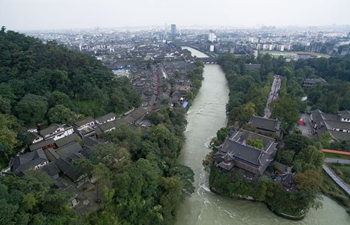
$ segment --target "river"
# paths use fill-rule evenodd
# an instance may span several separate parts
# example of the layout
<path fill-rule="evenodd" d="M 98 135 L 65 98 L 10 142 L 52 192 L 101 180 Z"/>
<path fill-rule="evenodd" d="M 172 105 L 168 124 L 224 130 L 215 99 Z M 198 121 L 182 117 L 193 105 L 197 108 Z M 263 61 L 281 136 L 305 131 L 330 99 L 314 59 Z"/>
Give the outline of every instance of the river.
<path fill-rule="evenodd" d="M 329 198 L 324 197 L 323 202 L 323 208 L 318 210 L 311 210 L 303 220 L 299 221 L 292 221 L 277 216 L 267 209 L 266 204 L 233 199 L 217 195 L 211 193 L 208 187 L 208 175 L 203 169 L 202 162 L 206 155 L 210 150 L 208 146 L 212 137 L 214 137 L 218 129 L 226 125 L 227 122 L 225 110 L 229 92 L 224 74 L 219 65 L 205 65 L 204 72 L 204 79 L 200 90 L 187 114 L 187 118 L 188 124 L 185 132 L 186 138 L 186 142 L 183 150 L 179 158 L 179 162 L 192 168 L 195 174 L 195 178 L 194 185 L 196 189 L 195 193 L 180 206 L 177 217 L 177 225 L 224 225 L 228 224 L 241 225 L 287 225 L 291 224 L 296 225 L 325 225 L 332 224 L 337 225 L 350 224 L 350 217 L 343 208 Z M 186 48 L 198 57 L 204 57 L 204 54 L 192 48 Z"/>

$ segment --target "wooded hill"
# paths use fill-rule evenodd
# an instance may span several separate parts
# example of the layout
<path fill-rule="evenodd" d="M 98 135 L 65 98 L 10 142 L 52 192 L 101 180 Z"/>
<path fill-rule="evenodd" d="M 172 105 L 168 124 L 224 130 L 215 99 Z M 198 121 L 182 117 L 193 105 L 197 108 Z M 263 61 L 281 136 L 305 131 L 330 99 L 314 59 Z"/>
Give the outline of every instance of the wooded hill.
<path fill-rule="evenodd" d="M 132 87 L 130 80 L 124 77 L 116 78 L 110 70 L 94 57 L 70 50 L 52 41 L 45 44 L 39 40 L 13 31 L 6 31 L 3 26 L 0 32 L 0 126 L 0 147 L 1 165 L 4 166 L 20 147 L 30 142 L 26 136 L 26 131 L 23 126 L 29 127 L 43 126 L 53 123 L 70 123 L 79 117 L 90 116 L 97 117 L 111 112 L 120 113 L 139 106 L 141 102 L 140 96 Z"/>
<path fill-rule="evenodd" d="M 150 113 L 146 117 L 152 124 L 151 128 L 135 130 L 124 124 L 107 133 L 105 138 L 107 142 L 94 145 L 88 152 L 88 157 L 75 160 L 72 164 L 77 171 L 82 172 L 86 176 L 98 178 L 96 185 L 96 197 L 89 199 L 97 204 L 97 209 L 78 212 L 68 206 L 70 198 L 75 196 L 58 188 L 53 188 L 55 182 L 40 169 L 30 170 L 22 177 L 8 175 L 0 177 L 0 205 L 3 210 L 0 211 L 0 225 L 50 224 L 92 224 L 96 225 L 135 224 L 173 224 L 176 219 L 177 206 L 194 191 L 193 182 L 193 171 L 188 167 L 176 163 L 184 142 L 184 131 L 186 123 L 184 108 L 164 108 Z M 51 123 L 69 123 L 74 120 L 77 114 L 90 115 L 94 117 L 110 112 L 125 112 L 133 106 L 137 107 L 140 103 L 140 96 L 133 90 L 128 78 L 116 78 L 101 62 L 90 56 L 70 51 L 54 42 L 43 43 L 36 39 L 11 31 L 5 32 L 4 26 L 0 33 L 0 150 L 0 156 L 4 166 L 17 152 L 20 146 L 28 142 L 24 125 L 33 126 Z M 84 207 L 84 203 L 80 201 L 79 205 Z"/>
<path fill-rule="evenodd" d="M 48 42 L 44 44 L 40 40 L 11 31 L 6 32 L 3 27 L 0 33 L 0 78 L 1 86 L 0 90 L 1 100 L 1 113 L 10 112 L 17 116 L 21 115 L 20 119 L 27 124 L 34 125 L 39 122 L 45 122 L 46 116 L 44 112 L 60 104 L 75 112 L 96 117 L 111 112 L 122 112 L 140 104 L 140 96 L 131 88 L 131 84 L 127 78 L 120 78 L 116 79 L 114 75 L 110 70 L 94 57 L 77 52 L 71 51 L 53 41 Z M 38 116 L 36 112 L 25 112 L 23 104 L 18 104 L 23 100 L 40 100 L 42 111 Z M 35 94 L 44 97 L 45 99 L 36 98 Z M 5 106 L 3 102 L 11 103 Z M 26 95 L 28 99 L 23 99 Z M 35 109 L 40 107 L 32 107 Z"/>

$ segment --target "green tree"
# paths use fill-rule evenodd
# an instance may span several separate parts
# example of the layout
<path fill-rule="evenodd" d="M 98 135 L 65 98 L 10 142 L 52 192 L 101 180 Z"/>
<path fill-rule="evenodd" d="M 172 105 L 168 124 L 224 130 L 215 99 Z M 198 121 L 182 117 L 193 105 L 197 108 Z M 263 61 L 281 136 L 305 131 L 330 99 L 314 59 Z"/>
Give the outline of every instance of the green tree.
<path fill-rule="evenodd" d="M 1 159 L 2 163 L 6 164 L 17 152 L 16 149 L 18 147 L 20 143 L 17 139 L 17 130 L 18 126 L 17 119 L 13 116 L 12 116 L 5 114 L 0 114 L 0 151 Z"/>
<path fill-rule="evenodd" d="M 228 137 L 230 134 L 229 129 L 226 127 L 221 128 L 219 131 L 218 129 L 216 136 L 217 136 L 217 140 L 220 142 L 217 144 L 220 144 L 225 141 L 226 137 Z"/>
<path fill-rule="evenodd" d="M 308 147 L 299 152 L 296 156 L 294 163 L 294 169 L 299 172 L 305 172 L 305 171 L 310 169 L 318 171 L 320 171 L 324 162 L 324 155 L 322 151 L 313 146 L 308 146 Z"/>
<path fill-rule="evenodd" d="M 67 108 L 63 105 L 56 105 L 56 106 L 52 108 L 49 110 L 47 115 L 51 123 L 67 124 L 71 124 L 75 119 L 75 114 L 68 108 Z"/>
<path fill-rule="evenodd" d="M 184 197 L 190 197 L 193 192 L 195 191 L 195 187 L 193 186 L 194 178 L 194 173 L 191 168 L 188 167 L 184 165 L 179 164 L 175 164 L 170 170 L 170 175 L 179 177 L 182 183 L 182 190 L 181 188 L 182 195 L 181 199 L 182 201 L 186 198 Z"/>
<path fill-rule="evenodd" d="M 196 80 L 193 81 L 193 87 L 196 87 L 194 88 L 201 89 L 199 88 L 203 85 L 202 84 L 201 80 L 196 79 Z"/>
<path fill-rule="evenodd" d="M 323 181 L 323 177 L 318 173 L 312 170 L 306 170 L 305 172 L 296 174 L 295 176 L 296 182 L 297 180 L 297 185 L 296 187 L 301 191 L 317 192 L 317 191 L 322 183 Z"/>
<path fill-rule="evenodd" d="M 0 113 L 7 114 L 9 114 L 11 111 L 11 101 L 9 99 L 5 98 L 3 98 L 0 94 Z"/>
<path fill-rule="evenodd" d="M 295 127 L 300 117 L 299 110 L 299 105 L 292 99 L 288 96 L 284 96 L 286 97 L 278 98 L 279 99 L 273 101 L 270 106 L 272 110 L 271 118 L 277 118 L 281 123 L 281 128 L 284 133 L 288 133 L 294 127 Z"/>
<path fill-rule="evenodd" d="M 253 140 L 251 139 L 247 139 L 246 141 L 248 145 L 252 146 L 259 149 L 263 149 L 264 145 L 263 147 L 263 143 L 262 140 L 258 139 Z"/>
<path fill-rule="evenodd" d="M 43 121 L 47 111 L 48 107 L 47 99 L 44 97 L 36 95 L 31 94 L 27 94 L 20 100 L 15 108 L 18 118 L 19 118 L 29 125 L 34 125 Z"/>
<path fill-rule="evenodd" d="M 26 193 L 28 194 L 24 195 L 22 201 L 23 205 L 23 209 L 26 211 L 31 211 L 33 208 L 37 203 L 38 202 L 34 195 L 34 193 Z"/>
<path fill-rule="evenodd" d="M 229 117 L 234 121 L 238 121 L 242 124 L 246 123 L 252 115 L 256 115 L 256 112 L 254 103 L 250 102 L 247 102 L 247 103 L 238 107 L 234 108 L 233 109 L 229 114 Z"/>
<path fill-rule="evenodd" d="M 180 152 L 180 142 L 178 138 L 172 133 L 162 124 L 158 124 L 157 126 L 154 126 L 150 128 L 148 132 L 149 134 L 149 140 L 158 144 L 159 148 L 160 148 L 162 157 L 164 157 L 172 161 L 176 159 L 178 156 Z"/>
<path fill-rule="evenodd" d="M 69 96 L 64 93 L 57 91 L 53 91 L 55 92 L 52 92 L 48 99 L 49 105 L 51 107 L 53 107 L 57 105 L 62 105 L 68 108 L 71 106 L 71 100 Z"/>
<path fill-rule="evenodd" d="M 188 91 L 186 95 L 186 99 L 189 101 L 192 101 L 194 99 L 194 95 L 193 92 L 189 91 Z"/>
<path fill-rule="evenodd" d="M 267 95 L 265 94 L 264 89 L 258 86 L 259 85 L 255 85 L 250 88 L 248 93 L 247 95 L 246 102 L 250 102 L 254 103 L 256 110 L 256 112 L 259 114 L 257 115 L 263 116 L 266 103 L 267 99 Z"/>
<path fill-rule="evenodd" d="M 290 150 L 294 150 L 296 156 L 301 150 L 306 148 L 310 145 L 314 145 L 314 141 L 305 136 L 301 134 L 297 134 L 293 133 L 285 137 L 284 141 L 285 145 L 284 149 Z"/>
<path fill-rule="evenodd" d="M 158 194 L 160 171 L 156 163 L 145 159 L 138 159 L 132 166 L 128 167 L 121 173 L 116 174 L 114 184 L 116 192 L 115 195 L 116 196 L 115 200 L 119 214 L 120 222 L 123 224 L 158 224 L 162 221 L 162 217 L 158 210 L 157 203 L 155 202 L 155 198 Z"/>
<path fill-rule="evenodd" d="M 280 153 L 280 157 L 281 157 L 280 161 L 281 163 L 286 165 L 291 166 L 293 165 L 293 158 L 294 160 L 295 151 L 291 150 L 282 150 Z"/>
<path fill-rule="evenodd" d="M 320 138 L 320 141 L 324 149 L 325 148 L 329 148 L 330 143 L 332 139 L 331 134 L 330 136 L 329 132 L 326 132 L 322 134 Z"/>
<path fill-rule="evenodd" d="M 121 169 L 125 166 L 131 164 L 131 156 L 129 151 L 125 148 L 121 147 L 114 143 L 100 143 L 102 144 L 95 145 L 89 155 L 89 157 L 90 161 L 95 165 L 99 165 L 97 164 L 101 163 L 111 170 L 117 169 L 117 170 Z"/>
<path fill-rule="evenodd" d="M 98 163 L 98 164 L 93 166 L 92 175 L 97 181 L 98 182 L 96 185 L 96 195 L 98 203 L 101 200 L 99 194 L 99 187 L 101 183 L 110 181 L 111 177 L 111 172 L 106 165 L 102 163 Z"/>

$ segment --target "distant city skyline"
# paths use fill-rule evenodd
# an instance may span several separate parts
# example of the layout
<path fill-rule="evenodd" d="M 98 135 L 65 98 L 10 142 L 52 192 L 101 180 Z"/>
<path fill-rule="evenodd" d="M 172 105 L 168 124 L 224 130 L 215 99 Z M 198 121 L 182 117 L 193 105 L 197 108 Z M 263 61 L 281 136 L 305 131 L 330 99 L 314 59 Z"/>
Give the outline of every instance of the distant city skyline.
<path fill-rule="evenodd" d="M 175 23 L 180 30 L 182 26 L 198 25 L 209 26 L 256 27 L 260 25 L 281 27 L 286 26 L 302 26 L 345 25 L 350 24 L 350 0 L 267 0 L 263 1 L 257 0 L 244 1 L 226 0 L 207 1 L 199 0 L 179 0 L 175 1 L 163 0 L 130 0 L 126 1 L 98 0 L 6 0 L 0 0 L 0 25 L 12 30 L 34 30 L 61 29 L 106 27 L 130 27 L 153 26 L 164 26 L 165 23 L 169 25 Z"/>

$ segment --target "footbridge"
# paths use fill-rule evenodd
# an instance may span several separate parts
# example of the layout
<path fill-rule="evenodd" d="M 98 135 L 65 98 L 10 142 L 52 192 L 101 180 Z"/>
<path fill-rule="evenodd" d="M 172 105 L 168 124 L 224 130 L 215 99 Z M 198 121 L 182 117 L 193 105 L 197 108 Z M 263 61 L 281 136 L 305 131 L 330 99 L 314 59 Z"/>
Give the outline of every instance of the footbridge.
<path fill-rule="evenodd" d="M 218 58 L 198 58 L 202 60 L 201 61 L 205 64 L 217 64 Z"/>

